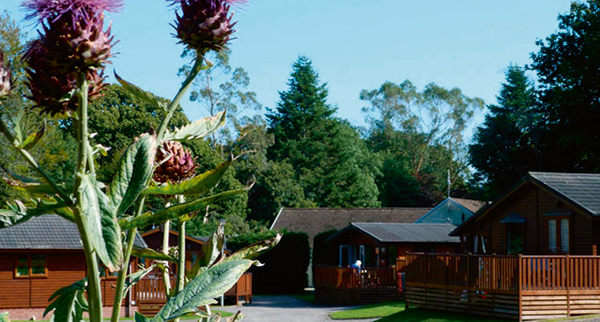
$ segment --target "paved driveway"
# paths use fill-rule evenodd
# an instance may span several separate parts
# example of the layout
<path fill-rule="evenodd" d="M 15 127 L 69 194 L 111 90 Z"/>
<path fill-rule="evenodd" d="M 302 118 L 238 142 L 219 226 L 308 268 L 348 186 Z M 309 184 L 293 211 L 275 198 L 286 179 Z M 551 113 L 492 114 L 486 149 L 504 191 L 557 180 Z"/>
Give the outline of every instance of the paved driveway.
<path fill-rule="evenodd" d="M 243 321 L 248 322 L 315 322 L 334 321 L 327 314 L 331 312 L 347 309 L 351 307 L 336 307 L 316 305 L 288 296 L 254 296 L 252 304 L 238 307 L 225 307 L 222 310 L 231 312 L 235 312 L 240 309 L 245 317 Z M 351 320 L 353 321 L 370 322 L 377 319 Z M 213 309 L 221 310 L 222 309 L 218 305 L 214 305 Z"/>

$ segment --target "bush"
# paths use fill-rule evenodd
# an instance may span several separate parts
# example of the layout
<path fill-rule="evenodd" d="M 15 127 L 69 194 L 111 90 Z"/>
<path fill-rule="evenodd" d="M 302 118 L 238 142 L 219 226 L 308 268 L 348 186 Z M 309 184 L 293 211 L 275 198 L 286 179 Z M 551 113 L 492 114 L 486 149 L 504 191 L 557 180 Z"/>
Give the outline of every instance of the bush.
<path fill-rule="evenodd" d="M 338 230 L 330 230 L 318 234 L 314 237 L 313 252 L 313 267 L 316 265 L 338 266 L 338 259 L 339 249 L 338 245 L 326 243 L 325 240 L 334 234 L 338 232 Z"/>
<path fill-rule="evenodd" d="M 300 232 L 291 232 L 283 231 L 283 237 L 278 245 L 274 248 L 257 258 L 260 262 L 266 264 L 262 267 L 253 267 L 249 270 L 253 273 L 253 294 L 293 294 L 302 292 L 308 283 L 307 270 L 310 260 L 310 248 L 307 234 Z M 276 233 L 275 230 L 241 235 L 228 240 L 227 245 L 230 250 L 235 251 L 253 243 L 273 237 Z"/>

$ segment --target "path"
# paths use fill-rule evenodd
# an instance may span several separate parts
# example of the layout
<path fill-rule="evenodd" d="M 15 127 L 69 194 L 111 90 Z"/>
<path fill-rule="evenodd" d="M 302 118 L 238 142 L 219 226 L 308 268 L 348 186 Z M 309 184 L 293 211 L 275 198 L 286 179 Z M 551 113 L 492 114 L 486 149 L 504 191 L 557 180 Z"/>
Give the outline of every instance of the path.
<path fill-rule="evenodd" d="M 222 309 L 218 305 L 214 305 L 213 309 L 235 312 L 240 309 L 245 317 L 242 322 L 329 322 L 334 321 L 327 315 L 331 312 L 348 309 L 350 307 L 335 307 L 318 305 L 299 300 L 293 297 L 281 295 L 282 296 L 254 296 L 252 304 L 238 307 L 226 307 Z M 368 322 L 376 321 L 376 319 L 351 320 L 353 321 Z M 345 321 L 343 320 L 334 320 L 337 321 Z"/>

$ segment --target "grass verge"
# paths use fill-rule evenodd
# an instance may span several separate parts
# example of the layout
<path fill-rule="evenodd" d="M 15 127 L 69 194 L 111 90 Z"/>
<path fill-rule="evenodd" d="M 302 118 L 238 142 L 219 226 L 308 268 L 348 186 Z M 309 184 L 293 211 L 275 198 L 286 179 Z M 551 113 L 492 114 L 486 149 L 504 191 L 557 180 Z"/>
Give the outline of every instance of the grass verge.
<path fill-rule="evenodd" d="M 308 292 L 304 293 L 291 295 L 293 297 L 306 302 L 310 303 L 314 303 L 314 292 Z"/>
<path fill-rule="evenodd" d="M 405 306 L 404 302 L 400 301 L 390 301 L 386 302 L 366 305 L 358 308 L 342 311 L 334 312 L 330 314 L 332 319 L 360 319 L 371 318 L 384 317 L 403 311 Z"/>
<path fill-rule="evenodd" d="M 402 309 L 400 312 L 381 318 L 375 322 L 396 322 L 400 321 L 407 322 L 484 322 L 488 321 L 497 322 L 502 322 L 503 320 L 488 318 L 490 317 L 481 317 L 459 314 L 444 312 L 424 310 L 415 308 L 406 310 Z"/>

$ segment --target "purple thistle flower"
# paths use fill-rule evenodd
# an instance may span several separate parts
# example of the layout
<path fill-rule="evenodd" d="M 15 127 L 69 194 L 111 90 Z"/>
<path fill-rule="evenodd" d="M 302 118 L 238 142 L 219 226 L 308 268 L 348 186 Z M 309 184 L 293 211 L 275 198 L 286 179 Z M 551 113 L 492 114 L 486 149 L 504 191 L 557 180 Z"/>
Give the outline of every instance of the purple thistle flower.
<path fill-rule="evenodd" d="M 25 18 L 31 20 L 37 20 L 41 22 L 47 21 L 54 22 L 59 19 L 64 15 L 68 15 L 73 18 L 72 23 L 79 21 L 87 21 L 97 14 L 101 14 L 103 11 L 114 12 L 118 11 L 122 6 L 122 0 L 25 0 L 22 6 L 31 12 Z"/>
<path fill-rule="evenodd" d="M 36 107 L 42 108 L 42 113 L 47 113 L 53 116 L 59 114 L 70 115 L 76 108 L 77 101 L 75 97 L 70 97 L 69 93 L 76 88 L 78 78 L 84 75 L 90 84 L 89 98 L 97 96 L 103 87 L 103 81 L 102 70 L 110 57 L 114 37 L 110 35 L 110 27 L 104 31 L 104 10 L 114 11 L 121 7 L 121 0 L 28 0 L 22 5 L 32 12 L 26 18 L 37 19 L 42 25 L 42 29 L 37 40 L 31 42 L 23 57 L 29 66 L 28 73 L 28 86 L 32 94 L 30 98 L 36 103 Z"/>
<path fill-rule="evenodd" d="M 156 162 L 157 166 L 153 177 L 156 182 L 163 183 L 168 182 L 175 183 L 179 183 L 191 178 L 193 178 L 196 172 L 196 159 L 189 151 L 185 150 L 181 143 L 176 141 L 166 141 L 158 151 L 156 158 Z"/>
<path fill-rule="evenodd" d="M 177 12 L 176 26 L 174 26 L 177 32 L 176 37 L 190 49 L 194 49 L 203 54 L 211 50 L 220 51 L 227 45 L 233 32 L 236 32 L 233 28 L 236 23 L 231 21 L 232 17 L 229 13 L 231 5 L 239 5 L 248 2 L 245 0 L 168 0 L 173 4 L 178 4 L 181 9 L 181 14 Z"/>

